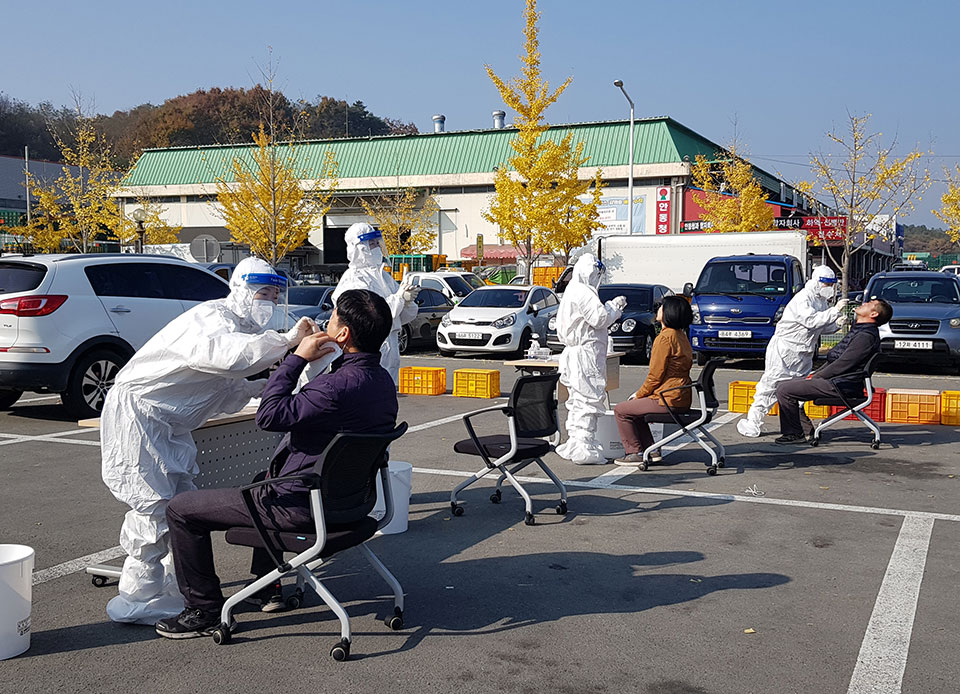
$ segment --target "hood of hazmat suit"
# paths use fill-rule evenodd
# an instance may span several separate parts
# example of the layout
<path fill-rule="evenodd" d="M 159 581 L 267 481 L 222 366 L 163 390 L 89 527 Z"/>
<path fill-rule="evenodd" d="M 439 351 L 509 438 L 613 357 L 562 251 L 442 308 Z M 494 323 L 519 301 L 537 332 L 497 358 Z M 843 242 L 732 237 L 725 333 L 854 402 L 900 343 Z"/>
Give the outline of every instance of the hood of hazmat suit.
<path fill-rule="evenodd" d="M 116 621 L 148 623 L 177 614 L 183 607 L 169 561 L 165 507 L 174 494 L 194 488 L 192 480 L 197 473 L 196 448 L 191 432 L 215 414 L 236 412 L 262 392 L 265 381 L 245 381 L 280 360 L 291 346 L 287 335 L 273 331 L 261 332 L 259 326 L 269 312 L 259 309 L 254 297 L 262 286 L 275 286 L 273 269 L 261 259 L 249 258 L 238 263 L 231 281 L 231 291 L 228 298 L 204 302 L 175 318 L 151 338 L 120 371 L 106 398 L 101 416 L 102 479 L 117 499 L 130 506 L 121 530 L 121 546 L 128 552 L 120 582 L 120 595 L 109 602 L 107 614 Z M 247 275 L 256 276 L 257 284 L 250 284 L 242 278 Z"/>
<path fill-rule="evenodd" d="M 812 370 L 813 358 L 819 346 L 820 334 L 835 331 L 842 312 L 841 306 L 830 306 L 827 299 L 833 296 L 832 288 L 836 286 L 836 275 L 830 267 L 818 266 L 813 269 L 811 278 L 805 285 L 788 303 L 765 352 L 765 370 L 757 386 L 753 402 L 747 416 L 737 423 L 739 433 L 749 437 L 755 437 L 761 434 L 763 418 L 776 402 L 776 385 L 783 381 L 807 376 Z"/>
<path fill-rule="evenodd" d="M 389 336 L 381 347 L 381 364 L 391 375 L 397 384 L 399 380 L 400 357 L 398 339 L 402 326 L 416 318 L 418 309 L 416 301 L 407 301 L 403 295 L 403 289 L 383 268 L 383 247 L 381 233 L 367 223 L 354 223 L 347 231 L 345 235 L 349 264 L 332 295 L 334 303 L 344 291 L 355 289 L 366 289 L 372 291 L 385 299 L 391 311 L 393 322 Z"/>
<path fill-rule="evenodd" d="M 607 328 L 620 317 L 621 310 L 613 305 L 613 300 L 604 304 L 599 298 L 597 289 L 602 279 L 603 267 L 592 254 L 587 253 L 581 256 L 575 264 L 570 281 L 561 299 L 556 322 L 558 338 L 565 346 L 559 358 L 560 380 L 569 390 L 569 397 L 566 403 L 568 414 L 566 422 L 568 440 L 557 449 L 558 455 L 579 464 L 601 464 L 605 461 L 600 444 L 596 441 L 597 416 L 605 414 Z"/>

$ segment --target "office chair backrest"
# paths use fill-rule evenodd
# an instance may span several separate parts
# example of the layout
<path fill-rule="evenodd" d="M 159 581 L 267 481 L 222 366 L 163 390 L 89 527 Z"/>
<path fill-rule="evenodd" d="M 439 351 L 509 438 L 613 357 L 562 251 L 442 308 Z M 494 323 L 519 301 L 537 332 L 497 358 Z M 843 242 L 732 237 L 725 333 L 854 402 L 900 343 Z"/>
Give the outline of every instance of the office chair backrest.
<path fill-rule="evenodd" d="M 377 500 L 376 478 L 380 469 L 387 466 L 388 461 L 386 453 L 388 446 L 407 431 L 407 424 L 403 422 L 391 432 L 383 434 L 340 433 L 330 442 L 315 467 L 319 471 L 321 492 L 325 518 L 328 524 L 337 525 L 355 523 L 371 512 Z"/>
<path fill-rule="evenodd" d="M 553 435 L 557 430 L 557 408 L 556 389 L 560 374 L 537 375 L 518 378 L 507 405 L 512 409 L 515 421 L 516 432 L 519 437 L 541 437 Z"/>
<path fill-rule="evenodd" d="M 718 408 L 719 404 L 714 383 L 714 374 L 718 367 L 724 363 L 724 359 L 718 359 L 714 358 L 709 360 L 703 368 L 699 377 L 698 382 L 703 390 L 706 406 L 711 409 Z"/>

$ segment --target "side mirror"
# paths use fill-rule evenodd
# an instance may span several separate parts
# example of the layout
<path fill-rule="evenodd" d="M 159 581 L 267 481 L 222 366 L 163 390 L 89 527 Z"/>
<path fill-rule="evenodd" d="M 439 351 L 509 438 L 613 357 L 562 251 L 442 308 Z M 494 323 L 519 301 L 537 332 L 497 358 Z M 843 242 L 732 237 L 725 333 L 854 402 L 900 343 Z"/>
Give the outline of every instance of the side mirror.
<path fill-rule="evenodd" d="M 690 282 L 684 283 L 682 295 L 686 297 L 691 297 L 693 293 L 694 285 Z"/>
<path fill-rule="evenodd" d="M 333 305 L 330 301 L 326 300 L 320 306 L 321 310 L 331 310 L 333 309 Z"/>

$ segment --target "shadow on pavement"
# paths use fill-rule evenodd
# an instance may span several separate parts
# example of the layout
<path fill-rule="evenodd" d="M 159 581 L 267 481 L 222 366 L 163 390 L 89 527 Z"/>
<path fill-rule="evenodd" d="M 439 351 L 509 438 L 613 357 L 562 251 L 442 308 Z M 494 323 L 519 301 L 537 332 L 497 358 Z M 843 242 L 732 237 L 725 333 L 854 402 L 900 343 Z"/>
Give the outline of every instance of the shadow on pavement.
<path fill-rule="evenodd" d="M 69 415 L 64 407 L 60 403 L 55 404 L 31 405 L 18 406 L 16 405 L 8 412 L 9 416 L 27 419 L 76 423 L 77 420 Z"/>

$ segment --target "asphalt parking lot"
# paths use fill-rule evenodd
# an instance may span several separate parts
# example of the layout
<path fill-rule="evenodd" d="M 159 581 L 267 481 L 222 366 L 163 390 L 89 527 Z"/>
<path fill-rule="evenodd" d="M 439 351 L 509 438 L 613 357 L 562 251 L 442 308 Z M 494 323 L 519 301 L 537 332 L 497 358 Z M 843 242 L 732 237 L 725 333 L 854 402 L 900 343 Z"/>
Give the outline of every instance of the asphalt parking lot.
<path fill-rule="evenodd" d="M 480 464 L 451 450 L 465 434 L 458 415 L 491 403 L 468 398 L 402 396 L 399 414 L 413 429 L 393 446 L 393 457 L 415 465 L 408 532 L 374 539 L 371 546 L 401 581 L 407 596 L 404 631 L 390 632 L 381 621 L 392 605 L 387 588 L 355 552 L 334 560 L 326 571 L 331 591 L 344 602 L 353 620 L 354 640 L 350 661 L 336 664 L 327 653 L 340 634 L 336 618 L 312 595 L 302 610 L 276 615 L 242 611 L 232 645 L 216 647 L 210 639 L 168 642 L 150 628 L 112 624 L 103 610 L 116 585 L 95 589 L 81 569 L 88 562 L 114 557 L 123 511 L 100 481 L 97 433 L 66 419 L 55 398 L 27 394 L 9 413 L 0 413 L 0 541 L 28 544 L 36 549 L 32 647 L 26 654 L 0 664 L 0 691 L 169 692 L 173 691 L 652 692 L 695 694 L 737 692 L 956 692 L 959 677 L 956 587 L 960 581 L 960 453 L 956 428 L 881 424 L 883 446 L 871 451 L 866 430 L 851 422 L 827 433 L 820 448 L 785 449 L 774 444 L 775 417 L 760 441 L 742 439 L 735 430 L 736 414 L 721 412 L 712 431 L 727 447 L 727 467 L 714 477 L 705 475 L 706 454 L 693 444 L 676 448 L 647 472 L 613 466 L 578 467 L 551 455 L 546 461 L 569 486 L 569 515 L 555 515 L 556 493 L 542 475 L 530 474 L 538 525 L 525 526 L 521 498 L 506 488 L 502 505 L 489 503 L 492 478 L 463 492 L 465 516 L 451 516 L 449 491 Z M 231 590 L 247 579 L 248 552 L 216 542 L 221 577 Z M 880 373 L 877 386 L 960 389 L 960 377 Z M 440 359 L 423 352 L 403 359 L 408 364 L 497 368 L 498 361 Z M 757 380 L 756 364 L 744 363 L 717 372 L 723 409 L 730 380 Z M 646 367 L 627 366 L 612 400 L 621 401 L 642 381 Z M 508 392 L 514 376 L 504 367 L 500 388 Z M 489 427 L 496 432 L 497 415 L 486 415 Z"/>

